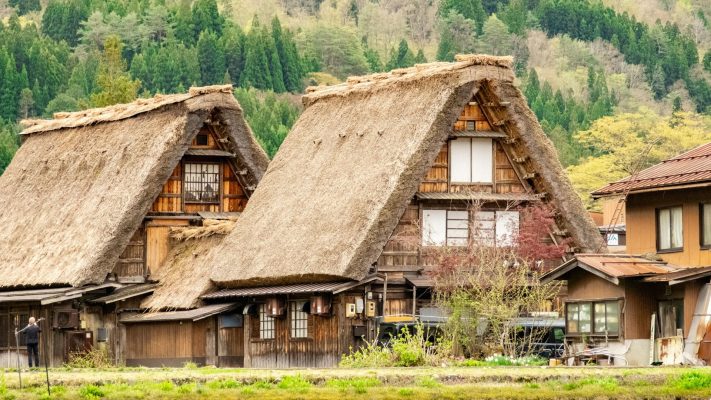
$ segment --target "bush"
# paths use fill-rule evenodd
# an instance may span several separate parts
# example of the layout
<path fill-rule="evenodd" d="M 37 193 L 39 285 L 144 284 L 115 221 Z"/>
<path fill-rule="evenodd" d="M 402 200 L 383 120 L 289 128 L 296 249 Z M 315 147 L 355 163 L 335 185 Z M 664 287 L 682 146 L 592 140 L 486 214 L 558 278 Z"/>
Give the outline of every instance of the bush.
<path fill-rule="evenodd" d="M 366 341 L 365 345 L 356 351 L 351 350 L 351 354 L 343 356 L 339 366 L 358 368 L 369 367 L 373 368 L 378 367 L 409 366 L 437 366 L 450 357 L 451 349 L 450 343 L 438 340 L 437 343 L 430 343 L 424 334 L 425 328 L 420 324 L 414 328 L 414 334 L 404 328 L 400 334 L 390 340 L 387 347 L 378 343 L 377 339 L 371 342 Z"/>
<path fill-rule="evenodd" d="M 302 393 L 306 392 L 312 387 L 312 383 L 304 379 L 300 376 L 285 376 L 277 385 L 278 388 L 281 389 L 294 391 Z"/>
<path fill-rule="evenodd" d="M 68 368 L 90 368 L 94 369 L 101 368 L 109 368 L 114 366 L 110 354 L 105 350 L 96 348 L 86 352 L 71 353 L 69 356 L 69 360 L 64 366 Z"/>

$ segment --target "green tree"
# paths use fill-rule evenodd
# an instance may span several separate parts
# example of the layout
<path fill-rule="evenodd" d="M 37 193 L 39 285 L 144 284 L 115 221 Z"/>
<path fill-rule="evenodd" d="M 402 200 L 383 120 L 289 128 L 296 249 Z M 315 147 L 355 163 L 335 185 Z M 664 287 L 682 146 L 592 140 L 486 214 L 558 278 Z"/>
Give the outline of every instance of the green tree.
<path fill-rule="evenodd" d="M 482 34 L 484 25 L 488 15 L 484 8 L 481 0 L 442 0 L 439 7 L 438 13 L 442 16 L 448 16 L 451 12 L 455 12 L 461 15 L 465 18 L 475 22 L 477 34 Z"/>
<path fill-rule="evenodd" d="M 350 75 L 360 75 L 368 72 L 368 66 L 361 43 L 356 32 L 348 26 L 319 24 L 303 32 L 300 36 L 304 57 L 316 59 L 324 71 L 343 79 Z"/>
<path fill-rule="evenodd" d="M 195 35 L 195 26 L 193 22 L 193 16 L 190 5 L 190 0 L 180 0 L 173 20 L 174 34 L 177 40 L 188 45 L 194 44 L 196 42 L 198 35 Z"/>
<path fill-rule="evenodd" d="M 456 54 L 463 53 L 471 53 L 475 52 L 476 44 L 476 28 L 473 21 L 452 10 L 439 24 L 440 36 L 436 58 L 440 61 L 453 61 Z"/>
<path fill-rule="evenodd" d="M 301 65 L 301 61 L 294 41 L 289 31 L 283 31 L 279 19 L 275 16 L 272 20 L 272 28 L 271 32 L 275 46 L 277 50 L 282 69 L 282 73 L 285 89 L 291 92 L 296 92 L 301 90 L 302 86 L 303 73 Z"/>
<path fill-rule="evenodd" d="M 494 13 L 486 21 L 483 28 L 483 34 L 480 41 L 480 47 L 483 53 L 497 55 L 508 55 L 512 53 L 513 48 L 512 43 L 513 43 L 512 36 L 509 32 L 507 27 Z"/>
<path fill-rule="evenodd" d="M 211 31 L 219 36 L 222 32 L 222 28 L 224 23 L 224 18 L 219 13 L 216 1 L 214 0 L 196 0 L 192 8 L 192 21 L 195 38 L 199 38 L 201 33 L 205 31 Z"/>
<path fill-rule="evenodd" d="M 526 0 L 511 0 L 507 5 L 503 6 L 497 16 L 507 25 L 509 32 L 516 35 L 521 36 L 525 35 L 528 24 L 528 9 Z"/>
<path fill-rule="evenodd" d="M 0 119 L 0 175 L 2 175 L 12 159 L 19 146 L 18 128 L 13 124 Z"/>
<path fill-rule="evenodd" d="M 383 71 L 383 66 L 379 55 L 377 51 L 371 48 L 366 47 L 364 51 L 364 55 L 368 64 L 370 72 L 379 72 Z"/>
<path fill-rule="evenodd" d="M 203 31 L 200 35 L 197 44 L 198 57 L 200 61 L 201 84 L 206 85 L 217 84 L 221 82 L 225 72 L 225 57 L 224 50 L 216 34 L 211 31 Z"/>
<path fill-rule="evenodd" d="M 704 55 L 703 62 L 703 66 L 705 70 L 711 72 L 711 49 L 709 49 Z"/>
<path fill-rule="evenodd" d="M 97 84 L 98 92 L 91 95 L 91 102 L 94 107 L 102 107 L 120 103 L 126 103 L 130 102 L 136 98 L 140 85 L 140 81 L 132 80 L 129 73 L 126 70 L 126 62 L 121 58 L 122 44 L 119 38 L 115 36 L 110 36 L 104 44 L 104 49 L 99 67 L 99 72 L 97 76 Z"/>
<path fill-rule="evenodd" d="M 41 10 L 40 0 L 9 0 L 8 4 L 12 7 L 16 8 L 19 15 L 24 15 L 28 13 L 33 11 L 37 11 Z"/>
<path fill-rule="evenodd" d="M 406 40 L 402 39 L 399 44 L 397 51 L 393 51 L 390 59 L 386 66 L 386 70 L 392 70 L 398 68 L 404 68 L 409 67 L 414 65 L 415 61 L 415 57 L 413 53 L 409 47 Z"/>
<path fill-rule="evenodd" d="M 252 22 L 251 28 L 245 39 L 244 51 L 245 57 L 244 69 L 240 77 L 240 86 L 245 87 L 254 87 L 260 89 L 272 89 L 272 83 L 271 79 L 272 75 L 269 69 L 269 59 L 266 53 L 264 45 L 261 39 L 261 28 L 257 17 L 255 16 Z"/>

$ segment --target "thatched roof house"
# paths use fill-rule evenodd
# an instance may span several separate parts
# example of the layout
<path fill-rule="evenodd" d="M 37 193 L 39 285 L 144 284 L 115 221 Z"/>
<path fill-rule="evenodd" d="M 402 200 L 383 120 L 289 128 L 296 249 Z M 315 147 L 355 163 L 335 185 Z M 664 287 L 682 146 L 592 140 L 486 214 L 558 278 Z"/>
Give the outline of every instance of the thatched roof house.
<path fill-rule="evenodd" d="M 257 185 L 268 163 L 268 158 L 253 137 L 229 85 L 200 88 L 193 88 L 186 94 L 160 96 L 105 108 L 55 115 L 55 119 L 26 121 L 22 146 L 0 180 L 0 287 L 64 286 L 79 286 L 104 282 L 167 180 L 201 127 L 207 122 L 220 125 L 227 133 L 224 141 L 247 179 Z"/>
<path fill-rule="evenodd" d="M 525 160 L 536 172 L 535 185 L 564 216 L 566 229 L 578 247 L 592 252 L 603 246 L 599 235 L 561 167 L 555 150 L 514 82 L 510 57 L 460 56 L 457 62 L 427 64 L 380 74 L 350 79 L 346 83 L 313 91 L 303 97 L 306 108 L 270 165 L 234 231 L 220 245 L 207 262 L 213 269 L 212 278 L 219 286 L 244 286 L 290 282 L 349 279 L 359 280 L 365 277 L 383 249 L 419 184 L 453 129 L 453 124 L 474 95 L 503 107 L 493 111 L 500 129 L 525 145 L 529 159 Z M 218 256 L 229 249 L 240 249 L 228 258 Z"/>

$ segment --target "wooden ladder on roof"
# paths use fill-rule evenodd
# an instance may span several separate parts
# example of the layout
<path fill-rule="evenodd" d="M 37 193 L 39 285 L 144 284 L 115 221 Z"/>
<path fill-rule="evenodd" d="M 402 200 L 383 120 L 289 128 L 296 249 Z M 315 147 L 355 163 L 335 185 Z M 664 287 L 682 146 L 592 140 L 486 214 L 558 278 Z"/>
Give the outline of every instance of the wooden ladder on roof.
<path fill-rule="evenodd" d="M 632 184 L 641 171 L 644 164 L 648 157 L 649 153 L 653 147 L 659 143 L 660 139 L 658 138 L 648 144 L 639 156 L 638 156 L 632 169 L 632 173 L 628 179 L 621 195 L 616 204 L 614 211 L 606 230 L 607 231 L 603 245 L 607 245 L 607 234 L 612 231 L 619 221 L 626 206 L 626 200 L 632 188 Z M 595 251 L 599 253 L 602 247 L 602 245 Z"/>

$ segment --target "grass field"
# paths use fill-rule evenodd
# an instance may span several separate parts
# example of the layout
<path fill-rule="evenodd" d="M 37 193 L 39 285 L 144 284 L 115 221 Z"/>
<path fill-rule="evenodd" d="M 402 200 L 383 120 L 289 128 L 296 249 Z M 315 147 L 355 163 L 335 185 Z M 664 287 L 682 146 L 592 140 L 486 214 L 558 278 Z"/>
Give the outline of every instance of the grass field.
<path fill-rule="evenodd" d="M 711 398 L 711 368 L 659 367 L 655 368 L 541 367 L 472 367 L 468 368 L 417 368 L 265 370 L 202 368 L 170 369 L 123 368 L 100 370 L 58 369 L 50 370 L 52 396 L 47 396 L 44 370 L 23 373 L 24 388 L 20 390 L 17 371 L 0 370 L 0 400 L 67 399 L 228 399 L 459 399 L 477 398 L 492 399 L 508 398 L 515 399 L 638 399 Z"/>

